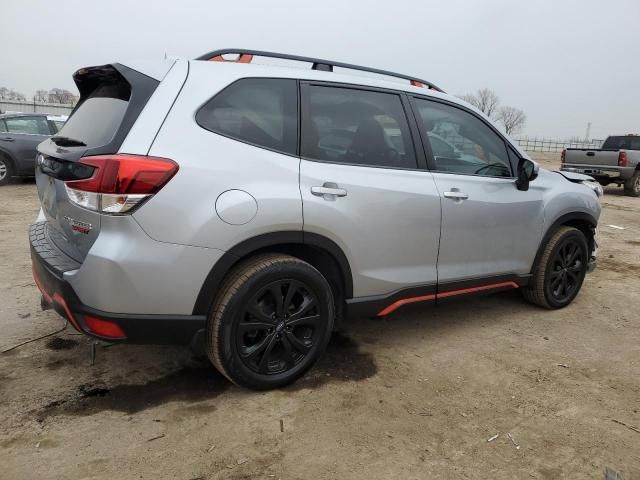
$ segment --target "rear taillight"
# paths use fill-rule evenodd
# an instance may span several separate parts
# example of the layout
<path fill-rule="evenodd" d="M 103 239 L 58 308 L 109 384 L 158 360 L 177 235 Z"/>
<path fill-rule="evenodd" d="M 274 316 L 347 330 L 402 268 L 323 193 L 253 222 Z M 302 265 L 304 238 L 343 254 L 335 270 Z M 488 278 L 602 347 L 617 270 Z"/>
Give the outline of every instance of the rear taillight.
<path fill-rule="evenodd" d="M 561 163 L 563 164 L 565 163 L 566 153 L 566 149 L 563 149 L 562 153 L 561 154 Z"/>
<path fill-rule="evenodd" d="M 628 165 L 628 161 L 627 152 L 625 151 L 620 151 L 618 157 L 618 166 L 621 167 L 627 167 Z"/>
<path fill-rule="evenodd" d="M 76 204 L 85 208 L 103 213 L 116 214 L 121 214 L 129 212 L 161 189 L 176 173 L 179 167 L 175 162 L 169 159 L 145 156 L 123 154 L 84 157 L 80 160 L 81 164 L 94 168 L 92 176 L 86 179 L 66 181 L 65 186 L 69 199 Z"/>

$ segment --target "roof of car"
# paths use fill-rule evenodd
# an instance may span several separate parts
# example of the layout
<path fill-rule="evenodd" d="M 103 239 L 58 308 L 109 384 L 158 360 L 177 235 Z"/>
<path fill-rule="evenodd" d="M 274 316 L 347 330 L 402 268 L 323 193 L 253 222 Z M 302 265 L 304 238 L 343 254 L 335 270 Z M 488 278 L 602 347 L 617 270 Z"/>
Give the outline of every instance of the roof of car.
<path fill-rule="evenodd" d="M 405 80 L 410 82 L 412 86 L 422 87 L 444 93 L 444 91 L 429 81 L 408 75 L 366 66 L 357 65 L 341 62 L 310 57 L 257 50 L 238 49 L 230 48 L 228 49 L 215 50 L 195 58 L 199 60 L 219 62 L 252 63 L 254 56 L 306 63 L 312 63 L 312 70 L 327 72 L 333 72 L 335 67 L 349 70 L 366 72 Z M 230 60 L 223 56 L 231 54 L 239 55 L 236 59 Z"/>
<path fill-rule="evenodd" d="M 45 117 L 49 120 L 54 121 L 65 121 L 68 119 L 68 115 L 56 114 L 36 113 L 32 113 L 16 112 L 14 113 L 6 113 L 0 114 L 0 119 L 8 118 L 31 117 Z"/>
<path fill-rule="evenodd" d="M 0 114 L 0 118 L 17 117 L 30 116 L 28 117 L 37 116 L 44 116 L 44 117 L 48 116 L 47 114 L 39 113 L 27 113 L 21 112 L 23 113 L 8 113 Z"/>
<path fill-rule="evenodd" d="M 460 104 L 477 111 L 477 109 L 458 98 L 438 90 L 427 88 L 423 86 L 416 86 L 405 80 L 381 75 L 370 75 L 365 72 L 359 73 L 341 70 L 333 72 L 303 68 L 296 65 L 253 63 L 249 64 L 236 62 L 224 62 L 192 60 L 191 68 L 195 70 L 206 69 L 218 70 L 222 69 L 228 70 L 231 77 L 241 78 L 250 77 L 272 77 L 289 78 L 301 80 L 330 82 L 394 90 L 445 99 Z"/>

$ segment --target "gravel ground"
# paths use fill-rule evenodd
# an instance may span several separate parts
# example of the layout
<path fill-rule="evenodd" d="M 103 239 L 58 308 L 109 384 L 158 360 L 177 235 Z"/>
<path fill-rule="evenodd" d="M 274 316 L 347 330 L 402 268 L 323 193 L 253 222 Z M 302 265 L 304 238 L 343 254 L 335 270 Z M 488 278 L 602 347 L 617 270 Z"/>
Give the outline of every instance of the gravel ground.
<path fill-rule="evenodd" d="M 561 311 L 547 311 L 525 304 L 516 291 L 418 310 L 403 310 L 383 320 L 355 319 L 334 336 L 324 360 L 296 385 L 279 391 L 256 393 L 235 387 L 184 348 L 98 345 L 95 365 L 90 365 L 90 341 L 69 329 L 0 355 L 0 479 L 159 479 L 264 479 L 484 478 L 602 478 L 607 466 L 629 479 L 640 477 L 640 199 L 624 197 L 620 188 L 608 187 L 602 203 L 599 268 L 588 277 L 576 303 Z M 64 322 L 54 313 L 39 310 L 39 295 L 31 276 L 26 229 L 39 209 L 33 181 L 0 188 L 0 350 L 61 328 Z M 557 155 L 535 155 L 545 166 L 557 163 Z"/>

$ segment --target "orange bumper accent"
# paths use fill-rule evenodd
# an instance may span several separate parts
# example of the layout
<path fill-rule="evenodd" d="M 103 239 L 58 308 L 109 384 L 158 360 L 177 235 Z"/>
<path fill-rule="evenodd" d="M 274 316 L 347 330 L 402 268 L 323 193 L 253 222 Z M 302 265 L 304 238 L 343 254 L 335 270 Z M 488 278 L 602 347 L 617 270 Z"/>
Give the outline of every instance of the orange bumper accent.
<path fill-rule="evenodd" d="M 34 280 L 37 286 L 44 298 L 47 303 L 52 304 L 56 303 L 62 307 L 69 321 L 75 329 L 79 332 L 83 333 L 83 331 L 74 317 L 62 295 L 57 292 L 53 293 L 53 295 L 49 294 L 44 287 L 38 277 L 34 268 L 32 266 L 32 272 Z"/>

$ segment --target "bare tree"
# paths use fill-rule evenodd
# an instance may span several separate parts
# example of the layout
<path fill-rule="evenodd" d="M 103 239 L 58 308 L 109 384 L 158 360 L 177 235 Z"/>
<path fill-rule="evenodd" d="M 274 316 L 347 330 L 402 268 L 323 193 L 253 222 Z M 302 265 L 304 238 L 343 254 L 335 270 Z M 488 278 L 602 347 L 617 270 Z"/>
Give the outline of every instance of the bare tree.
<path fill-rule="evenodd" d="M 54 88 L 49 91 L 48 96 L 48 101 L 52 103 L 70 104 L 74 103 L 76 98 L 73 93 L 65 89 Z"/>
<path fill-rule="evenodd" d="M 491 119 L 495 119 L 498 114 L 500 101 L 498 96 L 491 90 L 487 88 L 483 88 L 478 90 L 475 94 L 467 94 L 459 96 L 460 98 L 476 107 Z"/>
<path fill-rule="evenodd" d="M 4 87 L 0 87 L 0 99 L 7 100 L 22 101 L 26 99 L 22 93 L 15 90 Z"/>
<path fill-rule="evenodd" d="M 41 90 L 37 90 L 35 95 L 34 98 L 35 101 L 44 103 L 48 102 L 48 91 L 43 89 L 39 89 Z"/>
<path fill-rule="evenodd" d="M 517 133 L 519 131 L 523 128 L 526 122 L 526 114 L 521 110 L 514 107 L 504 106 L 499 109 L 497 118 L 503 125 L 507 134 Z"/>

